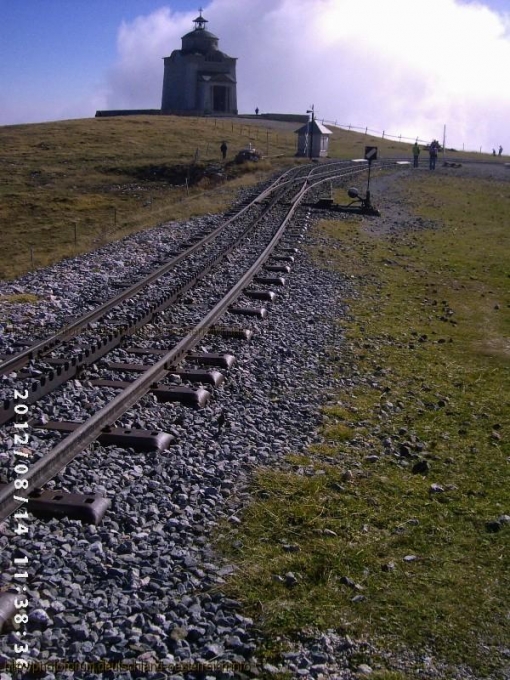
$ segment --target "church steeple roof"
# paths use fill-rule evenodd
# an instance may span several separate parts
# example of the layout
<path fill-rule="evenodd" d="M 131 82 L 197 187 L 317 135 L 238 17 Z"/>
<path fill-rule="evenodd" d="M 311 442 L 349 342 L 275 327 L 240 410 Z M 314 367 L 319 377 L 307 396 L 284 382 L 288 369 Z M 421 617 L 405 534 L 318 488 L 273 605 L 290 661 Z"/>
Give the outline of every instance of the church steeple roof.
<path fill-rule="evenodd" d="M 219 50 L 218 49 L 218 37 L 206 30 L 205 25 L 209 21 L 202 16 L 202 10 L 200 7 L 199 11 L 200 13 L 198 17 L 194 19 L 195 28 L 184 36 L 182 38 L 182 53 L 199 53 L 204 54 Z"/>
<path fill-rule="evenodd" d="M 205 24 L 209 22 L 202 15 L 203 10 L 201 7 L 199 10 L 199 16 L 192 21 L 195 25 L 195 30 L 201 30 L 205 29 Z"/>

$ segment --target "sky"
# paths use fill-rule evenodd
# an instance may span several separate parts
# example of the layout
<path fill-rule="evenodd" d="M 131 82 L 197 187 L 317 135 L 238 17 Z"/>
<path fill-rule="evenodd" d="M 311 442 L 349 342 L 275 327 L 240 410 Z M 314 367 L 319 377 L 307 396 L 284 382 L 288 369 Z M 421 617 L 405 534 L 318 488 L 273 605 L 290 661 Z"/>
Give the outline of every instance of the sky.
<path fill-rule="evenodd" d="M 240 113 L 266 112 L 305 113 L 313 103 L 318 118 L 394 135 L 425 140 L 442 137 L 445 125 L 447 147 L 489 151 L 501 145 L 510 154 L 510 0 L 289 0 L 204 0 L 202 6 L 209 30 L 220 38 L 219 49 L 237 58 L 238 104 Z M 160 108 L 164 57 L 181 47 L 181 37 L 193 28 L 192 20 L 198 15 L 199 0 L 0 0 L 0 125 L 93 117 L 97 109 Z"/>

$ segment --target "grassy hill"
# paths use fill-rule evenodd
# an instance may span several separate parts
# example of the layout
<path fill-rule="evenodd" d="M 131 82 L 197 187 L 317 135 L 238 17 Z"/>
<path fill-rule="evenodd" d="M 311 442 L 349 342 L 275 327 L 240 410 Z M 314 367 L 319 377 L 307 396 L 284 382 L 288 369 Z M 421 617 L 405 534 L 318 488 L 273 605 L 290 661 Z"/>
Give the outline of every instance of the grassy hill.
<path fill-rule="evenodd" d="M 30 270 L 97 247 L 101 244 L 164 221 L 186 219 L 192 216 L 224 210 L 234 199 L 240 186 L 256 183 L 278 168 L 295 162 L 296 137 L 293 131 L 300 125 L 285 122 L 236 118 L 229 119 L 191 118 L 164 116 L 135 116 L 130 117 L 87 119 L 38 124 L 0 127 L 0 214 L 4 243 L 0 257 L 0 279 L 12 278 Z M 330 156 L 340 158 L 361 157 L 365 144 L 378 144 L 382 156 L 410 156 L 410 145 L 370 137 L 357 133 L 334 129 L 330 144 Z M 250 142 L 264 153 L 265 160 L 257 165 L 237 166 L 221 163 L 219 147 L 224 139 L 229 146 L 228 163 L 238 150 Z M 216 164 L 212 176 L 204 177 L 204 168 Z M 228 181 L 220 181 L 219 174 L 225 174 Z"/>

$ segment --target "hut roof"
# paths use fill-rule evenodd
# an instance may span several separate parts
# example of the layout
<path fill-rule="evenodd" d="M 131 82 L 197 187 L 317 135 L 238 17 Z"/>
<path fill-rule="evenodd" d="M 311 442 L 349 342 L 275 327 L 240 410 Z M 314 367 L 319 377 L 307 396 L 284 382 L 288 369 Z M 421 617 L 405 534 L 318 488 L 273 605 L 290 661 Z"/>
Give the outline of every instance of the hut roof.
<path fill-rule="evenodd" d="M 329 135 L 333 133 L 323 125 L 314 120 L 313 127 L 311 121 L 309 121 L 302 127 L 295 131 L 296 134 L 308 134 L 311 132 L 315 134 L 319 133 L 325 135 Z"/>

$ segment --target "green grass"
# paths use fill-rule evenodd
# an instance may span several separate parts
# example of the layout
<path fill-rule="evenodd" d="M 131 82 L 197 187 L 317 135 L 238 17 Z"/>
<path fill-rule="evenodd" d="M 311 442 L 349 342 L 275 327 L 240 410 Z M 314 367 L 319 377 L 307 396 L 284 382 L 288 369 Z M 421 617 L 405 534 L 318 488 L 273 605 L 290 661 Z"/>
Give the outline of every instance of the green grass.
<path fill-rule="evenodd" d="M 280 154 L 288 165 L 295 146 L 292 133 L 260 130 L 255 127 L 211 119 L 136 116 L 138 117 L 76 120 L 42 124 L 0 127 L 0 217 L 3 227 L 3 247 L 0 256 L 0 278 L 11 278 L 27 271 L 97 247 L 102 244 L 165 221 L 187 219 L 193 216 L 222 211 L 231 205 L 241 187 L 259 182 L 281 165 Z M 221 164 L 219 146 L 224 138 L 229 144 L 229 159 L 233 160 L 236 151 L 251 142 L 270 154 L 261 163 L 227 167 L 228 182 L 221 184 L 205 178 L 187 190 L 184 185 L 186 170 L 194 164 L 203 167 L 211 163 Z"/>
<path fill-rule="evenodd" d="M 34 294 L 26 293 L 21 294 L 0 295 L 0 303 L 15 304 L 24 303 L 35 303 L 39 302 L 41 298 Z"/>
<path fill-rule="evenodd" d="M 320 261 L 358 279 L 358 293 L 349 301 L 350 319 L 341 321 L 346 335 L 345 351 L 334 358 L 343 375 L 371 375 L 372 387 L 365 383 L 341 393 L 325 409 L 324 442 L 311 448 L 307 456 L 290 457 L 280 470 L 265 469 L 256 474 L 253 487 L 257 500 L 245 511 L 242 526 L 224 532 L 220 544 L 239 569 L 227 590 L 244 601 L 269 639 L 277 635 L 291 635 L 307 627 L 334 628 L 373 640 L 380 648 L 425 653 L 448 665 L 468 664 L 480 678 L 500 671 L 507 662 L 499 651 L 510 644 L 508 620 L 509 567 L 508 562 L 509 524 L 492 534 L 485 524 L 510 511 L 509 459 L 510 389 L 508 322 L 510 242 L 506 215 L 510 214 L 510 193 L 506 184 L 421 175 L 402 185 L 401 198 L 415 214 L 436 221 L 436 227 L 394 235 L 373 235 L 361 220 L 321 222 L 320 230 L 338 242 L 338 247 L 315 255 Z M 291 589 L 273 578 L 293 571 L 299 583 Z M 429 473 L 412 474 L 412 466 L 426 460 Z M 374 661 L 381 671 L 391 671 L 383 657 Z M 394 454 L 406 442 L 410 458 Z M 384 441 L 391 438 L 395 450 L 386 454 Z M 286 543 L 300 546 L 296 553 L 283 550 Z M 441 485 L 443 492 L 430 492 L 433 484 Z"/>
<path fill-rule="evenodd" d="M 296 136 L 293 131 L 300 125 L 289 125 L 288 129 L 266 127 L 271 122 L 253 120 L 193 118 L 165 116 L 135 116 L 127 117 L 88 119 L 39 124 L 0 127 L 0 220 L 2 224 L 3 247 L 0 256 L 0 279 L 12 278 L 25 272 L 98 247 L 103 244 L 162 222 L 222 211 L 232 203 L 241 187 L 263 181 L 271 172 L 295 162 Z M 250 142 L 267 156 L 261 163 L 227 168 L 228 182 L 219 185 L 205 179 L 186 191 L 183 172 L 195 162 L 199 167 L 220 162 L 219 146 L 224 139 L 229 145 L 228 160 Z M 410 155 L 410 146 L 333 128 L 330 144 L 330 156 L 345 159 L 363 156 L 365 144 L 379 145 L 381 157 Z"/>

